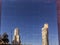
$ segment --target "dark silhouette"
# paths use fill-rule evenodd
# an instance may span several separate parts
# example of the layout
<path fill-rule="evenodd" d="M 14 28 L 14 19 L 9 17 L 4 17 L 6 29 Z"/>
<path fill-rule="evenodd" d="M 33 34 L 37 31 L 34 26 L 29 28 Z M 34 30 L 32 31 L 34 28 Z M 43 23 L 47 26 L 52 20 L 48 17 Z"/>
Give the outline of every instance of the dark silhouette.
<path fill-rule="evenodd" d="M 2 42 L 1 38 L 2 39 L 1 35 L 0 34 L 0 45 Z"/>
<path fill-rule="evenodd" d="M 3 44 L 8 44 L 9 42 L 8 36 L 7 33 L 4 33 L 2 36 L 2 41 L 5 43 Z"/>

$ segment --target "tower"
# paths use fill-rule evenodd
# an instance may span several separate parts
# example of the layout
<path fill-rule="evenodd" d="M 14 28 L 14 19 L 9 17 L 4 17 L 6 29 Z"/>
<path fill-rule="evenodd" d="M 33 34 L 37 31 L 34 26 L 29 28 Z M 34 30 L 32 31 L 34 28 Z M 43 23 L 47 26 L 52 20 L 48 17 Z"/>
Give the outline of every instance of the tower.
<path fill-rule="evenodd" d="M 60 45 L 60 0 L 56 0 L 57 8 L 57 14 L 58 26 L 58 35 L 59 45 Z"/>
<path fill-rule="evenodd" d="M 42 45 L 49 45 L 48 38 L 48 24 L 44 24 L 44 27 L 42 29 Z"/>
<path fill-rule="evenodd" d="M 16 27 L 14 31 L 13 42 L 12 43 L 14 44 L 21 45 L 21 42 L 19 34 L 19 29 L 17 28 Z"/>

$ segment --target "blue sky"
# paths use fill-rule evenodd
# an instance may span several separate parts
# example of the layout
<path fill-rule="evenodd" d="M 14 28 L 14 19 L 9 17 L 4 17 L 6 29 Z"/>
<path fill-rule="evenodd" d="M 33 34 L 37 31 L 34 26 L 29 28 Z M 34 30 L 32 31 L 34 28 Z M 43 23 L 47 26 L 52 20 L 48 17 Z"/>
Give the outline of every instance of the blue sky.
<path fill-rule="evenodd" d="M 11 34 L 13 38 L 13 34 L 14 28 L 18 27 L 20 29 L 20 33 L 22 44 L 26 43 L 27 44 L 38 45 L 42 45 L 41 29 L 43 27 L 44 23 L 48 23 L 49 25 L 49 44 L 52 45 L 58 45 L 58 37 L 57 33 L 58 35 L 57 30 L 58 30 L 57 27 L 57 20 L 56 9 L 56 5 L 54 0 L 2 0 L 2 9 L 1 24 L 1 34 L 4 34 L 2 33 L 7 32 L 9 36 L 10 42 L 11 40 Z M 12 34 L 11 32 L 12 30 Z"/>

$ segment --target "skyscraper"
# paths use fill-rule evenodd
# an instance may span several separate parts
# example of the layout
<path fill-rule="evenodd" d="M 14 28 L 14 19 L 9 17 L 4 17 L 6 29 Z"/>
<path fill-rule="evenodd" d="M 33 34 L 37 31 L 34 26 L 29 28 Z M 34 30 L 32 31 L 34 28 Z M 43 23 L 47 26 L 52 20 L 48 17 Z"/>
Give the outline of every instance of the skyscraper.
<path fill-rule="evenodd" d="M 42 45 L 49 45 L 48 38 L 48 24 L 44 24 L 44 27 L 42 29 Z"/>
<path fill-rule="evenodd" d="M 19 33 L 19 29 L 17 28 L 15 28 L 14 33 L 13 40 L 13 44 L 16 44 L 21 45 L 21 42 Z"/>
<path fill-rule="evenodd" d="M 56 0 L 57 4 L 56 2 L 57 6 L 57 13 L 58 25 L 58 33 L 59 41 L 59 45 L 60 45 L 60 0 Z"/>

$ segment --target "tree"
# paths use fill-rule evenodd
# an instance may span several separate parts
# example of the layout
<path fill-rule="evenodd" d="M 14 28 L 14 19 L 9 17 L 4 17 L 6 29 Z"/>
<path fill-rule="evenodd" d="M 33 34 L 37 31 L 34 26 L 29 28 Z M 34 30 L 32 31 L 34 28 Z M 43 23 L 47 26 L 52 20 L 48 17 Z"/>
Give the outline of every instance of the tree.
<path fill-rule="evenodd" d="M 8 44 L 9 41 L 7 33 L 4 33 L 2 36 L 2 41 L 5 43 L 3 44 Z"/>

